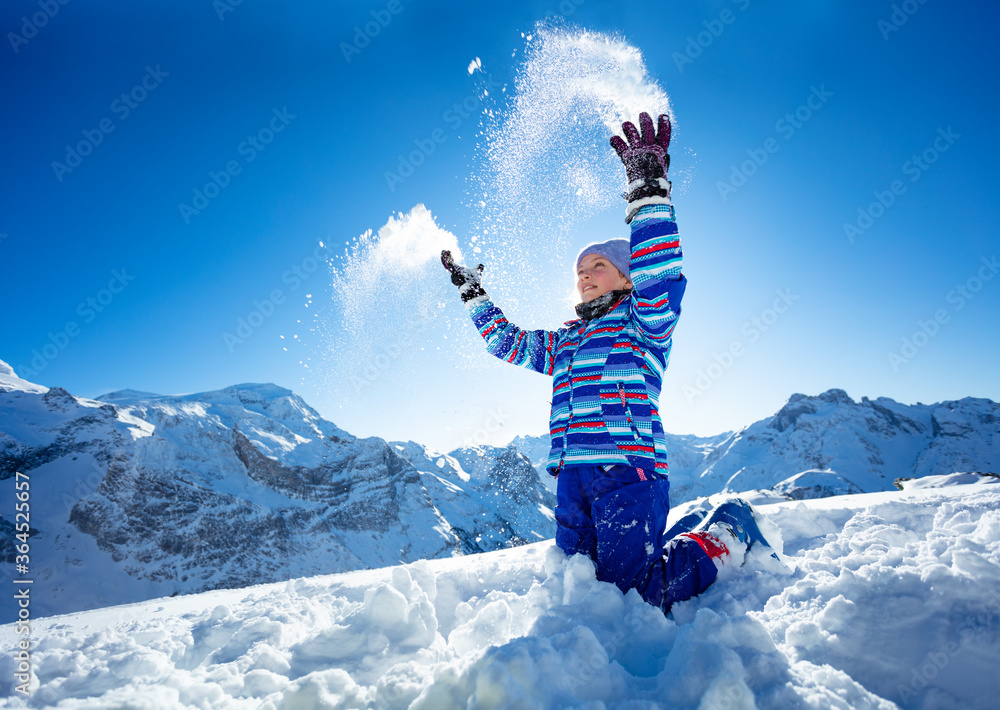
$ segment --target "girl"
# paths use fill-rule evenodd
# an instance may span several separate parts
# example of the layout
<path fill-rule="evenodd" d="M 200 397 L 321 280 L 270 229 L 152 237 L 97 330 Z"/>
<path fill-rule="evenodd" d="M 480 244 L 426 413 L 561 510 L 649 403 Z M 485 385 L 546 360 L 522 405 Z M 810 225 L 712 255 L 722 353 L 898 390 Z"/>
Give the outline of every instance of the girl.
<path fill-rule="evenodd" d="M 656 130 L 648 113 L 641 113 L 641 132 L 629 121 L 622 125 L 627 142 L 617 135 L 610 139 L 625 167 L 628 184 L 626 221 L 631 227 L 630 240 L 615 239 L 586 246 L 576 258 L 577 289 L 582 301 L 576 308 L 578 317 L 556 331 L 524 330 L 510 323 L 481 287 L 482 264 L 476 271 L 456 264 L 447 250 L 441 256 L 491 355 L 553 377 L 548 471 L 557 478 L 556 543 L 567 555 L 586 554 L 595 562 L 598 579 L 615 583 L 624 592 L 634 588 L 648 601 L 667 612 L 672 603 L 699 594 L 713 581 L 722 565 L 741 564 L 749 543 L 764 542 L 747 503 L 730 500 L 705 519 L 705 513 L 690 515 L 669 531 L 665 530 L 669 507 L 667 451 L 658 407 L 662 378 L 669 361 L 673 334 L 685 288 L 680 241 L 670 198 L 671 185 L 667 178 L 671 125 L 667 115 L 660 115 Z"/>

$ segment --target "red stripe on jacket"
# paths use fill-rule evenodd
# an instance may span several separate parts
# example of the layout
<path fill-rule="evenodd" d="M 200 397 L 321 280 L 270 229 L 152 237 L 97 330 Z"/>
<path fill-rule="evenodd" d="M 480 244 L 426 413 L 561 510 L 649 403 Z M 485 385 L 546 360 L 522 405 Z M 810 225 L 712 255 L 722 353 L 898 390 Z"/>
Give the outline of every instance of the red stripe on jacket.
<path fill-rule="evenodd" d="M 632 258 L 635 259 L 660 251 L 679 247 L 680 243 L 679 239 L 672 241 L 657 245 L 653 245 L 642 248 L 632 253 Z"/>

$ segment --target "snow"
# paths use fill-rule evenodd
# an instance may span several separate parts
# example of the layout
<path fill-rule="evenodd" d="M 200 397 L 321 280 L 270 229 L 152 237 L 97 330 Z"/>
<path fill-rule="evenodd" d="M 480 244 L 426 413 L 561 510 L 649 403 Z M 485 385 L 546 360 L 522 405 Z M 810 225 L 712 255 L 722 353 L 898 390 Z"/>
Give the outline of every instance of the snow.
<path fill-rule="evenodd" d="M 957 472 L 952 474 L 942 475 L 931 475 L 918 478 L 909 478 L 897 479 L 896 483 L 903 490 L 915 490 L 931 488 L 939 488 L 957 485 L 992 485 L 1000 483 L 1000 476 L 992 473 L 968 472 Z"/>
<path fill-rule="evenodd" d="M 761 506 L 782 537 L 787 567 L 752 549 L 745 567 L 667 615 L 597 579 L 586 557 L 567 558 L 548 541 L 496 552 L 158 600 L 32 621 L 28 707 L 423 708 L 841 708 L 992 708 L 1000 683 L 995 672 L 1000 650 L 1000 489 L 959 485 L 946 488 L 871 493 Z M 6 697 L 0 707 L 22 707 L 24 696 L 15 691 L 15 626 L 2 627 L 0 677 Z"/>
<path fill-rule="evenodd" d="M 382 439 L 356 439 L 323 418 L 290 390 L 271 384 L 248 383 L 204 393 L 171 396 L 122 390 L 95 400 L 74 397 L 61 388 L 39 389 L 30 383 L 0 394 L 0 458 L 5 460 L 11 497 L 15 469 L 31 477 L 30 570 L 37 587 L 31 599 L 32 616 L 44 617 L 226 587 L 236 588 L 317 574 L 328 574 L 501 548 L 552 537 L 554 500 L 544 491 L 529 463 L 504 450 L 479 450 L 492 462 L 484 467 L 475 455 L 466 461 L 479 467 L 466 473 L 454 458 L 412 443 L 401 445 L 416 462 L 411 466 Z M 0 516 L 0 557 L 10 564 L 15 558 L 13 510 Z M 11 596 L 0 600 L 0 624 L 18 619 L 18 601 Z M 7 585 L 15 572 L 14 564 L 0 565 L 0 581 Z"/>
<path fill-rule="evenodd" d="M 376 232 L 366 231 L 350 243 L 339 265 L 330 267 L 333 291 L 330 311 L 317 314 L 313 331 L 325 344 L 313 355 L 325 363 L 318 371 L 332 374 L 320 375 L 327 390 L 340 392 L 341 397 L 355 397 L 370 386 L 392 362 L 414 356 L 412 345 L 417 336 L 439 316 L 440 306 L 438 294 L 442 288 L 454 295 L 440 260 L 441 250 L 450 250 L 461 263 L 462 254 L 457 237 L 437 224 L 431 210 L 418 203 L 409 212 L 392 215 Z"/>
<path fill-rule="evenodd" d="M 817 396 L 793 394 L 779 412 L 737 431 L 706 438 L 665 434 L 670 465 L 671 499 L 673 506 L 698 498 L 727 491 L 739 492 L 756 491 L 758 497 L 768 490 L 781 497 L 796 499 L 893 490 L 898 477 L 926 479 L 921 486 L 958 471 L 997 472 L 1000 468 L 1000 405 L 989 400 L 970 397 L 933 404 L 906 405 L 887 398 L 853 400 L 841 390 L 832 389 Z M 539 437 L 518 437 L 514 443 L 530 457 L 540 474 L 545 472 L 549 443 L 547 435 Z"/>
<path fill-rule="evenodd" d="M 169 431 L 181 425 L 182 420 L 195 420 L 195 429 L 222 431 L 238 426 L 245 436 L 270 457 L 294 464 L 312 463 L 322 439 L 334 436 L 346 438 L 348 434 L 323 418 L 293 391 L 270 383 L 245 383 L 214 391 L 181 395 L 163 395 L 125 390 L 102 395 L 96 404 L 111 403 L 117 407 L 116 415 L 121 421 L 142 423 L 149 434 L 153 429 L 151 422 L 159 427 L 158 434 L 176 439 L 182 439 L 190 434 Z"/>
<path fill-rule="evenodd" d="M 49 390 L 46 387 L 32 383 L 17 376 L 14 370 L 7 362 L 0 360 L 0 392 L 11 391 L 21 391 L 29 393 L 34 393 L 43 394 Z"/>
<path fill-rule="evenodd" d="M 648 71 L 641 51 L 620 36 L 542 21 L 525 38 L 524 52 L 511 83 L 485 96 L 467 206 L 472 217 L 477 260 L 487 264 L 486 290 L 514 321 L 553 329 L 563 323 L 579 298 L 574 285 L 573 258 L 583 245 L 593 240 L 591 218 L 601 212 L 622 210 L 621 191 L 626 187 L 621 162 L 607 141 L 612 133 L 621 133 L 622 121 L 637 122 L 640 111 L 673 114 L 669 96 Z M 480 83 L 489 86 L 492 75 L 484 71 Z M 621 221 L 622 232 L 616 236 L 627 236 L 627 229 Z M 685 180 L 676 172 L 672 180 Z"/>
<path fill-rule="evenodd" d="M 792 499 L 815 498 L 863 492 L 860 488 L 844 477 L 829 469 L 818 470 L 812 469 L 794 475 L 774 485 L 771 489 L 787 498 Z"/>

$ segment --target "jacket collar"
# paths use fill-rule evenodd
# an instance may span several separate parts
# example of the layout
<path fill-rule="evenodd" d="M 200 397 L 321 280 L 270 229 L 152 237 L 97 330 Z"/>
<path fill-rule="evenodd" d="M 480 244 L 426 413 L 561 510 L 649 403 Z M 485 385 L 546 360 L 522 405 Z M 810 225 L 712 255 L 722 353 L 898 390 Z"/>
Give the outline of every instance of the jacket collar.
<path fill-rule="evenodd" d="M 581 303 L 576 305 L 576 312 L 579 318 L 585 321 L 589 321 L 604 316 L 625 298 L 631 295 L 632 289 L 623 289 L 621 290 L 616 290 L 603 294 L 589 302 Z"/>

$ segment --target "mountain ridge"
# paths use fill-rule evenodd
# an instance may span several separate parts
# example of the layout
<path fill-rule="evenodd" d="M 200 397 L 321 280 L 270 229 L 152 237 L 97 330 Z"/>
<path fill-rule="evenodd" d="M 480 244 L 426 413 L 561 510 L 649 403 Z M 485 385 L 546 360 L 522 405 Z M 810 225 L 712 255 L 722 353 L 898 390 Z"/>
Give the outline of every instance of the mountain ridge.
<path fill-rule="evenodd" d="M 389 442 L 375 437 L 358 439 L 323 418 L 293 391 L 270 384 L 246 383 L 204 393 L 171 396 L 120 390 L 95 400 L 75 397 L 60 387 L 40 388 L 8 374 L 0 377 L 0 477 L 28 474 L 34 494 L 32 505 L 31 570 L 44 590 L 33 598 L 35 614 L 68 612 L 180 593 L 188 593 L 498 549 L 551 537 L 553 500 L 528 462 L 515 451 L 484 449 L 475 454 L 485 475 L 465 481 L 459 465 L 421 472 Z M 82 586 L 73 582 L 84 569 L 98 572 L 97 582 Z M 528 496 L 522 501 L 508 501 L 511 480 Z M 0 556 L 13 563 L 13 547 L 3 547 Z M 5 619 L 16 613 L 5 602 Z"/>
<path fill-rule="evenodd" d="M 997 472 L 1000 468 L 1000 405 L 986 398 L 968 397 L 931 404 L 904 405 L 886 397 L 853 399 L 843 390 L 834 388 L 818 395 L 792 394 L 776 413 L 737 430 L 710 437 L 666 434 L 672 505 L 715 494 L 756 490 L 774 491 L 784 499 L 864 491 L 869 492 L 893 490 L 896 477 L 920 477 L 965 471 Z M 536 452 L 531 459 L 541 473 L 546 458 L 536 453 L 546 448 L 547 435 L 515 439 L 524 450 Z"/>
<path fill-rule="evenodd" d="M 519 437 L 505 447 L 478 446 L 440 452 L 418 443 L 355 437 L 324 418 L 294 391 L 269 383 L 244 383 L 206 392 L 170 396 L 122 389 L 91 400 L 22 380 L 0 360 L 0 480 L 20 472 L 30 475 L 33 489 L 59 492 L 34 497 L 32 508 L 32 568 L 47 591 L 35 601 L 37 613 L 58 613 L 164 596 L 502 549 L 549 538 L 554 534 L 554 479 L 544 471 L 548 437 Z M 1000 407 L 989 399 L 971 398 L 928 405 L 904 405 L 887 398 L 852 400 L 843 390 L 833 389 L 816 396 L 794 393 L 775 414 L 734 432 L 705 437 L 667 434 L 673 505 L 721 492 L 756 491 L 767 499 L 789 500 L 894 489 L 896 479 L 1000 469 Z M 80 591 L 77 576 L 85 571 L 97 579 Z M 0 558 L 13 563 L 13 545 L 0 545 Z M 11 525 L 0 513 L 0 527 Z"/>

